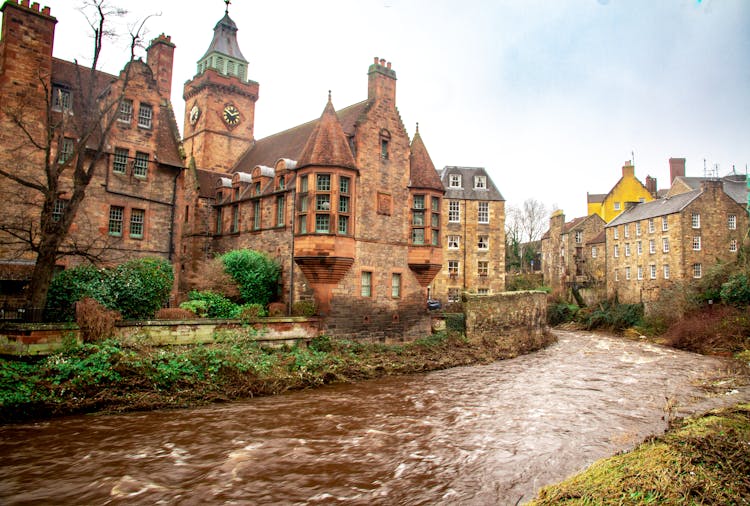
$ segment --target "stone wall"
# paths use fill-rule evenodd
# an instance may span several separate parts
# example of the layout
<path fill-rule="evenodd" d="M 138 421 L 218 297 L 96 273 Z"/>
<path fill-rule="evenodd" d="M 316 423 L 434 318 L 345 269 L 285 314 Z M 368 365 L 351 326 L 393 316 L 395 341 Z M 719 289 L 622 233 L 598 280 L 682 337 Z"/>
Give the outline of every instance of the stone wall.
<path fill-rule="evenodd" d="M 223 331 L 232 331 L 252 327 L 257 333 L 254 338 L 259 344 L 273 346 L 303 344 L 321 334 L 321 324 L 319 318 L 291 317 L 289 318 L 265 318 L 260 322 L 246 324 L 239 320 L 212 320 L 208 319 L 177 321 L 160 320 L 137 322 L 119 322 L 115 330 L 116 337 L 126 342 L 135 342 L 157 346 L 203 344 L 218 342 Z M 82 341 L 76 324 L 9 324 L 0 329 L 0 354 L 9 355 L 46 355 L 60 350 L 68 340 Z"/>
<path fill-rule="evenodd" d="M 507 348 L 507 352 L 514 355 L 540 348 L 546 331 L 547 303 L 547 293 L 539 291 L 520 291 L 518 292 L 507 292 L 484 296 L 464 294 L 464 307 L 466 331 L 467 338 L 472 341 L 479 341 L 486 338 L 498 339 Z"/>

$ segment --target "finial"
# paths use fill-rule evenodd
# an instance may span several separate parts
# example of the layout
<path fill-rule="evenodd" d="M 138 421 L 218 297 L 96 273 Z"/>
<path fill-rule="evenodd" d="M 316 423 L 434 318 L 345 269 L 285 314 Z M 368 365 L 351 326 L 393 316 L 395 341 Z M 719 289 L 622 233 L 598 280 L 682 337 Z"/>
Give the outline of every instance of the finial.
<path fill-rule="evenodd" d="M 414 133 L 418 134 L 419 132 L 419 124 L 420 123 L 416 122 L 416 132 Z"/>
<path fill-rule="evenodd" d="M 330 102 L 332 99 L 331 90 L 328 90 L 328 101 Z"/>
<path fill-rule="evenodd" d="M 229 15 L 228 14 L 228 9 L 231 2 L 231 0 L 224 0 L 225 5 L 226 3 L 225 14 Z"/>

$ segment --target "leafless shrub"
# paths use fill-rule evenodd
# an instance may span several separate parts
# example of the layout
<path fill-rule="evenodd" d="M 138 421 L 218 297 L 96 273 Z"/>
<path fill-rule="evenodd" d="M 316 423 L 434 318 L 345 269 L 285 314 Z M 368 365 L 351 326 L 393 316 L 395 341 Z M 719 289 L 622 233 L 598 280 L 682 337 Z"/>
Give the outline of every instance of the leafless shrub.
<path fill-rule="evenodd" d="M 102 340 L 113 336 L 116 322 L 122 319 L 121 315 L 118 311 L 110 310 L 105 307 L 93 298 L 84 298 L 76 303 L 76 322 L 81 332 L 81 335 L 84 342 L 93 342 Z"/>

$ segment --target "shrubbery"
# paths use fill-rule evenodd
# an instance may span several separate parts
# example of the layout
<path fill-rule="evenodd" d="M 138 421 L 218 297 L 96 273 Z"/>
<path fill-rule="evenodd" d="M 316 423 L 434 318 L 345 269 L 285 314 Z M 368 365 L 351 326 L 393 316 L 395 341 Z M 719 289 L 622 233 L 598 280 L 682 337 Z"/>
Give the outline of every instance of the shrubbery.
<path fill-rule="evenodd" d="M 225 272 L 234 279 L 238 286 L 242 302 L 247 303 L 259 304 L 266 306 L 276 295 L 281 268 L 278 263 L 263 253 L 246 249 L 229 251 L 219 257 L 224 266 Z"/>
<path fill-rule="evenodd" d="M 86 297 L 94 299 L 106 308 L 120 312 L 125 319 L 136 319 L 149 318 L 167 302 L 174 281 L 171 264 L 166 260 L 159 258 L 139 258 L 131 260 L 112 269 L 97 268 L 89 265 L 78 266 L 58 273 L 51 282 L 47 298 L 46 319 L 52 321 L 72 321 L 75 317 L 75 303 Z"/>
<path fill-rule="evenodd" d="M 191 291 L 188 296 L 189 300 L 180 304 L 180 308 L 191 311 L 200 317 L 209 318 L 226 318 L 224 319 L 239 318 L 240 306 L 223 295 L 209 291 Z"/>

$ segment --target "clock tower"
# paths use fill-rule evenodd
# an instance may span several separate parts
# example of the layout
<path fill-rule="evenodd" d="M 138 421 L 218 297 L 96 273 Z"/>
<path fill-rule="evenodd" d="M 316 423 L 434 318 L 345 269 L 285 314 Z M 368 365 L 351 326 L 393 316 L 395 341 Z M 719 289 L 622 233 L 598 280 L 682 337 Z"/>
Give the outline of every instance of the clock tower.
<path fill-rule="evenodd" d="M 238 159 L 252 145 L 253 139 L 255 102 L 258 98 L 259 83 L 247 79 L 248 63 L 241 52 L 236 38 L 237 26 L 229 16 L 227 9 L 223 18 L 216 24 L 212 41 L 204 56 L 198 61 L 197 74 L 185 84 L 183 95 L 185 102 L 184 139 L 183 144 L 188 157 L 194 157 L 197 168 L 228 172 Z"/>

